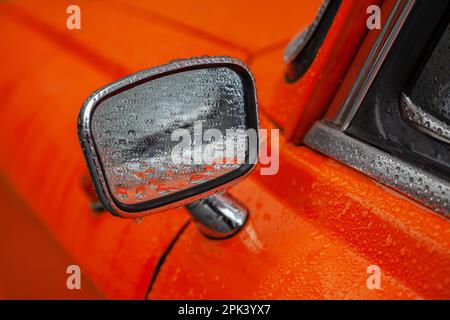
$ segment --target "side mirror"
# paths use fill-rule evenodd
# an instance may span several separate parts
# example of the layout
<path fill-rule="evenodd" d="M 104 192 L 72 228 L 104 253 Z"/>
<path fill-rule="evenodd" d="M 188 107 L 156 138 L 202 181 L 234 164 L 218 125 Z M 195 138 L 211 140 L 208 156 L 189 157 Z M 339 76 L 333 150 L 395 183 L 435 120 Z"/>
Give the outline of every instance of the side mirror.
<path fill-rule="evenodd" d="M 136 218 L 173 207 L 184 205 L 216 193 L 250 172 L 257 162 L 258 144 L 258 116 L 254 80 L 246 66 L 238 60 L 227 57 L 206 57 L 175 61 L 165 65 L 139 72 L 110 84 L 93 93 L 85 102 L 80 112 L 78 128 L 80 142 L 99 198 L 104 207 L 113 214 L 121 217 Z"/>

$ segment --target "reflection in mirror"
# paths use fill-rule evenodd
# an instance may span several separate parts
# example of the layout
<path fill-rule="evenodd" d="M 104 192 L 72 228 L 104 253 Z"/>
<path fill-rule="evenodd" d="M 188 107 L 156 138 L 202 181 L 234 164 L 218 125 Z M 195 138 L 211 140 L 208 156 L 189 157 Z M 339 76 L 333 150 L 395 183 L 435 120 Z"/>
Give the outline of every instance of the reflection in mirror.
<path fill-rule="evenodd" d="M 99 103 L 94 111 L 91 124 L 92 133 L 110 192 L 117 202 L 129 205 L 148 201 L 207 182 L 239 168 L 248 151 L 248 142 L 243 133 L 246 128 L 246 119 L 244 87 L 238 74 L 228 67 L 212 67 L 178 72 L 148 81 L 109 97 Z"/>

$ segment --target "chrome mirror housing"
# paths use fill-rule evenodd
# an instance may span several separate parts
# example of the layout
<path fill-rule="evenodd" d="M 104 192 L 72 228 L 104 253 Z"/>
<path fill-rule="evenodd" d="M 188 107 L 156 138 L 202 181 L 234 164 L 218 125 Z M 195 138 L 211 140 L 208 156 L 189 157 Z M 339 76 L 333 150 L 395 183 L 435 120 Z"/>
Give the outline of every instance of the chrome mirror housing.
<path fill-rule="evenodd" d="M 254 80 L 246 66 L 238 60 L 227 57 L 206 57 L 175 61 L 166 65 L 139 72 L 110 84 L 94 92 L 85 102 L 79 114 L 78 132 L 81 145 L 99 198 L 104 207 L 114 215 L 131 218 L 137 218 L 162 210 L 187 204 L 222 190 L 251 171 L 257 162 L 258 148 L 258 115 Z"/>

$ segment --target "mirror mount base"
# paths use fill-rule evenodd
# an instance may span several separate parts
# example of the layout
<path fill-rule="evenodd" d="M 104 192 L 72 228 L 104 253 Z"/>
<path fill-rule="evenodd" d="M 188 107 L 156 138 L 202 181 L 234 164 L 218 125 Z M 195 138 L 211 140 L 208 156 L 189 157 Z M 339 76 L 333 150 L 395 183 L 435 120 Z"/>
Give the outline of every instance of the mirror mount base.
<path fill-rule="evenodd" d="M 238 200 L 225 192 L 223 193 L 218 193 L 191 203 L 186 206 L 198 228 L 201 233 L 207 237 L 213 239 L 225 239 L 234 235 L 243 228 L 248 218 L 248 209 Z"/>

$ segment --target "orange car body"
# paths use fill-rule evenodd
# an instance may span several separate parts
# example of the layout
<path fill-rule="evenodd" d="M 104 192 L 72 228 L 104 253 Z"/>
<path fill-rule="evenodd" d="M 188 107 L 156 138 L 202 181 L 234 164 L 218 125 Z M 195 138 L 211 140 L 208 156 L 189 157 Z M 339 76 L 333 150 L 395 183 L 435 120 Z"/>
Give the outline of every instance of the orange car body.
<path fill-rule="evenodd" d="M 288 85 L 284 80 L 285 66 L 281 56 L 290 38 L 313 20 L 321 1 L 227 1 L 223 3 L 212 1 L 162 1 L 148 2 L 118 0 L 104 1 L 76 0 L 82 11 L 82 30 L 68 30 L 65 25 L 67 1 L 17 1 L 0 2 L 0 56 L 1 138 L 0 177 L 2 221 L 0 225 L 0 298 L 224 299 L 423 299 L 450 299 L 450 226 L 447 220 L 345 165 L 313 151 L 299 142 L 313 122 L 324 115 L 327 107 L 336 99 L 362 49 L 374 39 L 375 34 L 357 26 L 365 23 L 364 13 L 369 1 L 345 0 L 310 70 L 298 81 Z M 140 223 L 93 212 L 81 181 L 86 169 L 77 138 L 76 120 L 82 101 L 95 89 L 125 75 L 179 58 L 201 55 L 230 55 L 241 59 L 249 65 L 256 78 L 262 128 L 281 128 L 279 173 L 272 176 L 259 176 L 258 169 L 229 191 L 248 206 L 251 218 L 245 228 L 234 237 L 224 240 L 210 240 L 200 234 L 184 208 L 148 216 Z M 83 290 L 66 290 L 66 267 L 71 264 L 80 265 L 83 277 Z M 367 288 L 368 268 L 373 264 L 382 269 L 381 290 L 371 290 Z M 389 9 L 394 1 L 370 1 Z M 351 41 L 342 42 L 342 34 Z"/>

